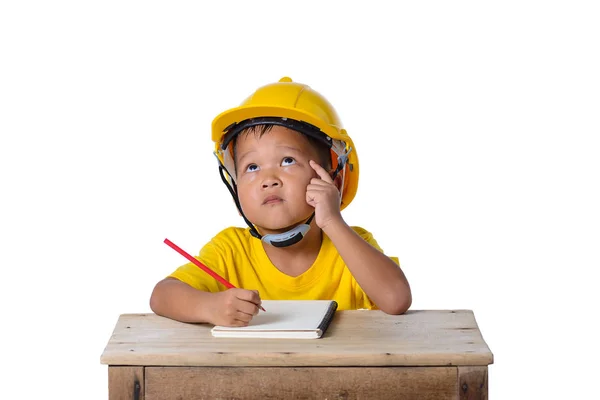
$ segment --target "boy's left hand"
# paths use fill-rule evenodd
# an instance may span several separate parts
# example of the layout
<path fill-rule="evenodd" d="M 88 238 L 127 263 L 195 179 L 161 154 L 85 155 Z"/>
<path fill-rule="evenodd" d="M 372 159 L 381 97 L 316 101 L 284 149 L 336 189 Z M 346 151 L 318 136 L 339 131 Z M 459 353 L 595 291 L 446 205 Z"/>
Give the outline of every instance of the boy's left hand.
<path fill-rule="evenodd" d="M 340 209 L 340 193 L 327 171 L 313 160 L 309 160 L 309 164 L 316 172 L 320 178 L 312 178 L 307 188 L 306 195 L 306 199 L 307 203 L 315 208 L 315 222 L 323 230 L 333 222 L 342 220 Z"/>

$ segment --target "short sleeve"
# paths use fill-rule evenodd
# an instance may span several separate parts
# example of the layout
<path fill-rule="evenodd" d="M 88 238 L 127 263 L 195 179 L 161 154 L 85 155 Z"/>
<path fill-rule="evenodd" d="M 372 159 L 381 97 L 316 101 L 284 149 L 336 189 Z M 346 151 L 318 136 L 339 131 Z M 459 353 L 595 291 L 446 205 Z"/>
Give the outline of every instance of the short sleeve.
<path fill-rule="evenodd" d="M 217 292 L 225 290 L 225 286 L 221 284 L 206 272 L 193 263 L 190 262 L 181 266 L 174 271 L 169 277 L 177 279 L 199 290 L 210 292 Z M 212 241 L 202 248 L 198 256 L 194 257 L 203 264 L 227 280 L 228 278 L 225 267 L 226 263 L 226 255 L 224 251 Z"/>

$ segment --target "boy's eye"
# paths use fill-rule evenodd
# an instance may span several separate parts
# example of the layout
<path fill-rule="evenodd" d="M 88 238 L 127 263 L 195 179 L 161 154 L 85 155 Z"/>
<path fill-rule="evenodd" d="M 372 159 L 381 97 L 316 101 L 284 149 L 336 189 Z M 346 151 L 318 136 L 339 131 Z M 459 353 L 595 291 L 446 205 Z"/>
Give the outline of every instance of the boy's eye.
<path fill-rule="evenodd" d="M 251 164 L 246 168 L 246 172 L 252 172 L 258 170 L 258 166 L 255 164 Z"/>
<path fill-rule="evenodd" d="M 292 165 L 295 164 L 295 160 L 291 157 L 285 157 L 282 161 L 282 166 Z"/>

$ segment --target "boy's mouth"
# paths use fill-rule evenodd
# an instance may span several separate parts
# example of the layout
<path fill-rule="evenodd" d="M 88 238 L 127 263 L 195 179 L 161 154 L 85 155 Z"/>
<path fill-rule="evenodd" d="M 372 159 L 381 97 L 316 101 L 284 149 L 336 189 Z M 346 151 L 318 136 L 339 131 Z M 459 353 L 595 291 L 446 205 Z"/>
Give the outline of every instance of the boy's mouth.
<path fill-rule="evenodd" d="M 269 204 L 273 204 L 278 203 L 283 201 L 280 197 L 272 195 L 270 196 L 269 196 L 264 199 L 262 204 L 264 205 Z"/>

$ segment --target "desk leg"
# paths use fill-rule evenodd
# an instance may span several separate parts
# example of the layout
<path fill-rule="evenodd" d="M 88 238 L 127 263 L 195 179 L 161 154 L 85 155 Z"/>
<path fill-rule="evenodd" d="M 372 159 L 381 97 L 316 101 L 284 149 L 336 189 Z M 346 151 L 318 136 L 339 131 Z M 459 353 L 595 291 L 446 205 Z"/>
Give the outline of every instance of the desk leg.
<path fill-rule="evenodd" d="M 488 400 L 488 368 L 485 366 L 457 366 L 458 374 L 458 389 L 459 391 L 458 400 Z"/>
<path fill-rule="evenodd" d="M 144 366 L 109 366 L 108 370 L 109 380 L 109 400 L 144 400 L 144 385 Z"/>

